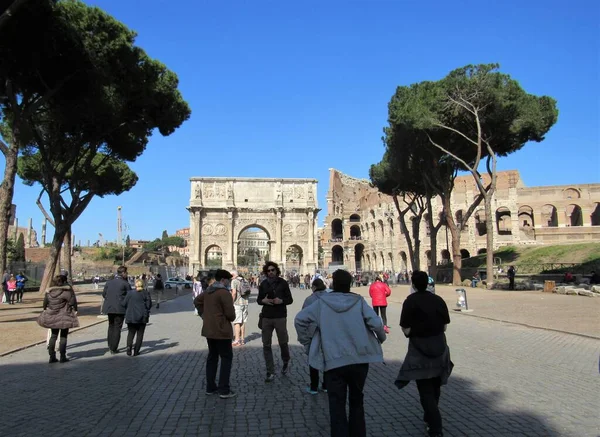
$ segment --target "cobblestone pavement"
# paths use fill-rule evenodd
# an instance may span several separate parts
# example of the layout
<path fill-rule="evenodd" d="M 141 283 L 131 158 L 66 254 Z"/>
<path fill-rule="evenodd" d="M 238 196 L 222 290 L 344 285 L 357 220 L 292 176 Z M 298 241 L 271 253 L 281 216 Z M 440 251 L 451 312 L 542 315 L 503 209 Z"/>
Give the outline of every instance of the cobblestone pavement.
<path fill-rule="evenodd" d="M 288 321 L 292 342 L 293 366 L 289 375 L 266 385 L 260 338 L 256 327 L 258 306 L 251 304 L 247 345 L 234 351 L 232 387 L 238 394 L 236 398 L 225 400 L 205 395 L 205 377 L 206 341 L 200 336 L 201 320 L 192 312 L 190 295 L 161 304 L 160 311 L 153 310 L 141 356 L 106 355 L 106 323 L 73 333 L 69 340 L 70 363 L 48 365 L 46 348 L 40 345 L 0 358 L 1 409 L 0 436 L 160 436 L 164 435 L 235 436 L 329 436 L 327 398 L 325 394 L 311 396 L 304 392 L 308 379 L 306 359 L 296 341 L 293 318 L 308 293 L 294 289 L 295 302 L 290 308 Z M 599 395 L 598 364 L 600 340 L 455 314 L 447 333 L 456 368 L 448 386 L 443 387 L 441 405 L 446 436 L 598 436 L 600 431 L 598 419 Z M 401 305 L 394 303 L 387 308 L 392 332 L 384 347 L 386 364 L 371 365 L 365 392 L 368 435 L 373 436 L 423 436 L 422 413 L 414 383 L 401 391 L 392 385 L 406 350 L 406 340 L 397 328 Z"/>

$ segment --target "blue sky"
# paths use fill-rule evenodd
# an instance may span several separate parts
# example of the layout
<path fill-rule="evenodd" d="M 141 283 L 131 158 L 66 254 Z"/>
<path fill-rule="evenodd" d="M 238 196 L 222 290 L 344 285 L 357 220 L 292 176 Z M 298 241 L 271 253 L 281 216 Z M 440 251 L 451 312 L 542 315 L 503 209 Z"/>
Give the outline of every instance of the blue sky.
<path fill-rule="evenodd" d="M 518 80 L 528 92 L 557 98 L 560 118 L 543 143 L 533 143 L 499 162 L 499 169 L 518 169 L 527 186 L 600 182 L 599 81 L 600 2 L 594 1 L 447 1 L 355 0 L 237 1 L 95 0 L 86 2 L 105 10 L 140 34 L 136 43 L 179 75 L 181 91 L 193 110 L 191 118 L 170 137 L 153 136 L 144 155 L 131 165 L 140 178 L 136 188 L 118 197 L 96 198 L 73 226 L 77 241 L 96 240 L 100 231 L 108 241 L 116 238 L 117 205 L 123 206 L 123 219 L 132 238 L 152 239 L 190 224 L 186 208 L 190 195 L 190 176 L 303 177 L 319 179 L 318 201 L 324 210 L 329 168 L 334 167 L 352 176 L 368 178 L 369 165 L 379 161 L 384 150 L 380 140 L 387 117 L 387 104 L 397 86 L 441 78 L 453 69 L 468 64 L 499 62 L 503 71 Z M 17 181 L 14 200 L 21 225 L 31 217 L 39 234 L 43 217 L 34 203 L 40 188 L 30 188 Z"/>

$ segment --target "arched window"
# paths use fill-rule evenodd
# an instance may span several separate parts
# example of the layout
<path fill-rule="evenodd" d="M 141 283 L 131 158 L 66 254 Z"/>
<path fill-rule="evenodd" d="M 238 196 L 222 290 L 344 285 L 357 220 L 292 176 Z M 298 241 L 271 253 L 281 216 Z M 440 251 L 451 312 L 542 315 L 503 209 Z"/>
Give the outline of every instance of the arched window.
<path fill-rule="evenodd" d="M 362 264 L 363 255 L 364 251 L 364 245 L 360 243 L 355 245 L 354 249 L 355 263 L 355 267 L 357 271 L 361 271 L 363 267 Z"/>
<path fill-rule="evenodd" d="M 511 213 L 509 209 L 505 207 L 499 207 L 496 212 L 496 218 L 497 230 L 500 235 L 511 235 L 512 233 Z"/>
<path fill-rule="evenodd" d="M 596 203 L 595 209 L 594 210 L 591 215 L 591 225 L 594 226 L 600 226 L 600 203 Z"/>
<path fill-rule="evenodd" d="M 344 260 L 344 252 L 342 247 L 338 245 L 336 245 L 332 247 L 332 265 L 342 265 Z"/>
<path fill-rule="evenodd" d="M 578 205 L 572 204 L 567 207 L 567 214 L 569 218 L 569 224 L 574 227 L 577 226 L 583 226 L 583 219 L 581 207 Z"/>
<path fill-rule="evenodd" d="M 533 209 L 529 206 L 523 205 L 519 207 L 518 213 L 519 225 L 522 228 L 534 228 L 534 218 Z"/>
<path fill-rule="evenodd" d="M 352 222 L 360 222 L 361 220 L 360 216 L 357 214 L 353 214 L 349 217 L 349 221 Z"/>
<path fill-rule="evenodd" d="M 556 206 L 549 204 L 542 206 L 541 216 L 542 220 L 541 227 L 558 227 L 558 218 Z"/>
<path fill-rule="evenodd" d="M 572 188 L 568 188 L 563 191 L 563 198 L 566 199 L 579 199 L 581 196 L 580 192 L 576 189 Z"/>
<path fill-rule="evenodd" d="M 443 265 L 447 265 L 450 261 L 450 252 L 447 250 L 445 249 L 441 251 L 441 262 L 439 262 Z"/>
<path fill-rule="evenodd" d="M 352 225 L 350 229 L 350 238 L 353 239 L 361 239 L 361 230 L 359 226 L 357 225 Z"/>
<path fill-rule="evenodd" d="M 486 248 L 482 248 L 478 250 L 477 254 L 480 255 L 485 254 L 487 253 L 487 249 Z"/>
<path fill-rule="evenodd" d="M 482 236 L 486 235 L 487 231 L 485 219 L 485 211 L 484 209 L 480 209 L 475 212 L 474 216 L 476 229 L 477 233 L 478 236 Z"/>
<path fill-rule="evenodd" d="M 470 258 L 470 254 L 468 250 L 464 249 L 462 249 L 460 250 L 461 258 L 464 259 Z"/>
<path fill-rule="evenodd" d="M 331 223 L 331 238 L 334 242 L 335 241 L 343 239 L 343 230 L 342 221 L 339 219 L 334 219 Z"/>

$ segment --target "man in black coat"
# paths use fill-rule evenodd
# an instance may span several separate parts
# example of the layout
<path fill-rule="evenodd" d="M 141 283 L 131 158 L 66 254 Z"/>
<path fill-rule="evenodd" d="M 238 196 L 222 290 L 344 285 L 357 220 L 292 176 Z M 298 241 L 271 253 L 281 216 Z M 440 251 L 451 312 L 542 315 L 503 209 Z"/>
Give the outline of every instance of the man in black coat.
<path fill-rule="evenodd" d="M 117 274 L 115 278 L 107 281 L 104 287 L 102 295 L 104 299 L 102 312 L 108 315 L 109 322 L 107 339 L 109 350 L 112 355 L 117 354 L 121 335 L 121 331 L 125 317 L 126 309 L 123 304 L 124 299 L 131 287 L 128 281 L 127 267 L 121 265 L 117 270 Z"/>

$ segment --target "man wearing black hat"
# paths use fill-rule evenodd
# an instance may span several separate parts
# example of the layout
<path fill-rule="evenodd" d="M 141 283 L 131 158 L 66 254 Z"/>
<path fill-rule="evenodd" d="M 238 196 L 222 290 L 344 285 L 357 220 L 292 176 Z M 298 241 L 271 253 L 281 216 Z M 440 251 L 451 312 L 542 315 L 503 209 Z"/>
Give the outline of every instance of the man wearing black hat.
<path fill-rule="evenodd" d="M 228 271 L 219 269 L 215 274 L 215 282 L 209 286 L 206 291 L 198 296 L 195 301 L 196 307 L 203 320 L 203 325 L 201 335 L 207 338 L 209 352 L 206 364 L 206 395 L 219 394 L 220 398 L 225 399 L 237 396 L 230 388 L 229 383 L 233 356 L 232 345 L 233 331 L 231 323 L 235 320 L 235 310 L 229 288 L 232 276 Z M 221 360 L 219 382 L 217 387 L 216 378 L 219 356 Z M 226 323 L 222 323 L 225 318 Z"/>

